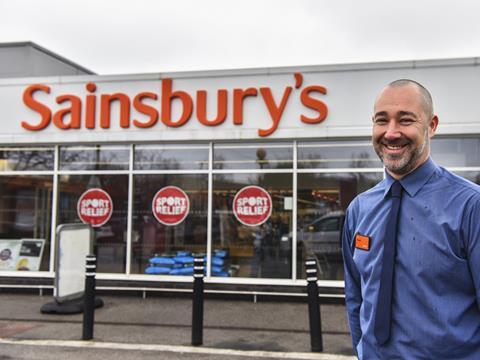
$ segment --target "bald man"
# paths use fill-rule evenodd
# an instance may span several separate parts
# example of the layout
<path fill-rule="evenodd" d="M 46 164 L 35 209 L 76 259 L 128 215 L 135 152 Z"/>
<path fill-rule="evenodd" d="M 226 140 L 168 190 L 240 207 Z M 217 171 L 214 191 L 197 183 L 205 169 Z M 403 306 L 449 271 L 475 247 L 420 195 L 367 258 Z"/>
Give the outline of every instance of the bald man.
<path fill-rule="evenodd" d="M 372 137 L 373 146 L 385 168 L 385 179 L 373 188 L 354 199 L 347 211 L 342 241 L 345 269 L 345 289 L 348 318 L 354 347 L 360 359 L 480 359 L 480 186 L 459 177 L 436 165 L 430 157 L 430 140 L 435 134 L 439 121 L 434 112 L 432 98 L 427 89 L 416 81 L 401 79 L 388 84 L 378 95 L 374 107 Z"/>

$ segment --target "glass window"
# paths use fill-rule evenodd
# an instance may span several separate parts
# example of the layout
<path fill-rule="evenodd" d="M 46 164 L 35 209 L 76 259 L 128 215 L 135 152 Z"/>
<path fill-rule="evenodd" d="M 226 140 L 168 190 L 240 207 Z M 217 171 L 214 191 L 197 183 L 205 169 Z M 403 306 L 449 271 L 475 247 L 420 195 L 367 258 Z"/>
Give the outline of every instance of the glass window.
<path fill-rule="evenodd" d="M 214 160 L 213 169 L 281 169 L 292 168 L 293 160 L 293 148 L 291 143 L 263 144 L 242 144 L 214 145 Z"/>
<path fill-rule="evenodd" d="M 327 141 L 323 142 L 306 142 L 298 144 L 298 168 L 381 168 L 383 166 L 375 152 L 370 141 Z"/>
<path fill-rule="evenodd" d="M 292 256 L 290 236 L 292 227 L 292 174 L 269 174 L 220 174 L 214 175 L 213 193 L 212 276 L 224 276 L 262 278 L 291 278 Z M 271 214 L 266 221 L 258 225 L 245 225 L 234 215 L 233 208 L 234 199 L 241 189 L 250 185 L 255 185 L 267 191 L 271 198 Z M 215 262 L 216 260 L 219 266 L 214 268 Z"/>
<path fill-rule="evenodd" d="M 135 154 L 134 169 L 139 170 L 160 170 L 164 169 L 171 170 L 179 169 L 196 170 L 208 170 L 209 147 L 205 145 L 179 145 L 175 146 L 163 145 L 139 145 L 135 147 Z"/>
<path fill-rule="evenodd" d="M 341 250 L 341 234 L 346 210 L 351 201 L 360 193 L 372 187 L 383 179 L 383 173 L 330 173 L 314 174 L 298 174 L 298 184 L 297 211 L 298 215 L 297 228 L 297 270 L 299 278 L 305 278 L 305 260 L 312 257 L 317 259 L 319 268 L 318 279 L 329 280 L 343 280 L 343 266 Z"/>
<path fill-rule="evenodd" d="M 52 197 L 53 176 L 1 176 L 0 181 L 0 270 L 18 270 L 49 271 Z"/>
<path fill-rule="evenodd" d="M 134 195 L 133 218 L 132 249 L 131 272 L 137 274 L 178 275 L 193 275 L 193 254 L 206 254 L 207 240 L 208 182 L 208 176 L 203 174 L 167 174 L 134 175 Z M 185 194 L 166 193 L 164 188 L 174 186 Z M 161 210 L 156 210 L 156 216 L 152 210 L 152 206 L 162 206 Z M 186 196 L 188 200 L 188 208 L 181 207 L 187 205 L 182 199 Z"/>
<path fill-rule="evenodd" d="M 98 145 L 92 146 L 64 146 L 60 148 L 60 170 L 129 170 L 129 146 L 117 145 L 112 146 L 108 145 Z"/>
<path fill-rule="evenodd" d="M 87 190 L 95 188 L 101 189 L 108 194 L 112 202 L 112 211 L 110 216 L 104 224 L 94 228 L 95 237 L 94 242 L 94 248 L 97 259 L 97 271 L 107 273 L 125 273 L 127 231 L 128 175 L 64 175 L 60 176 L 59 188 L 58 225 L 66 223 L 78 223 L 82 222 L 77 209 L 80 198 Z"/>
<path fill-rule="evenodd" d="M 432 158 L 440 165 L 446 167 L 457 167 L 480 166 L 480 139 L 468 138 L 433 138 L 431 144 L 432 151 L 431 149 Z"/>
<path fill-rule="evenodd" d="M 46 147 L 0 147 L 0 171 L 33 171 L 54 170 L 54 149 Z"/>

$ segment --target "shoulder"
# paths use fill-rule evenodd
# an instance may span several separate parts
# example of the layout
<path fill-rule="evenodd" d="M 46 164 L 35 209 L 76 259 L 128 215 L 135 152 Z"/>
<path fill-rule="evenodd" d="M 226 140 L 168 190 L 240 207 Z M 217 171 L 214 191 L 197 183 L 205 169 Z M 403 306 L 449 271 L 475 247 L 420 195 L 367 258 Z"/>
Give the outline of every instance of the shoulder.
<path fill-rule="evenodd" d="M 480 201 L 480 185 L 473 182 L 451 172 L 442 167 L 438 167 L 436 173 L 436 178 L 443 183 L 444 186 L 455 192 L 460 196 L 464 198 L 465 197 L 474 201 Z"/>
<path fill-rule="evenodd" d="M 433 177 L 433 188 L 436 189 L 432 192 L 441 206 L 445 206 L 459 215 L 461 213 L 463 218 L 468 217 L 468 215 L 473 213 L 480 214 L 480 186 L 477 184 L 451 172 L 441 167 L 438 167 Z"/>

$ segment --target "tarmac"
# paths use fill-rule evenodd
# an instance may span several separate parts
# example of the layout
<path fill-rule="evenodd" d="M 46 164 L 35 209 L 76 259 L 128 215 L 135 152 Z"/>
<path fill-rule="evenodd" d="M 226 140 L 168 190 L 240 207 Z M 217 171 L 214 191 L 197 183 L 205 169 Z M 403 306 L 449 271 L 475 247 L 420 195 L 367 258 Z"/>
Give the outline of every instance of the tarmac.
<path fill-rule="evenodd" d="M 308 318 L 308 306 L 306 302 L 229 300 L 206 298 L 204 302 L 203 345 L 192 347 L 192 300 L 188 297 L 174 297 L 170 295 L 141 296 L 109 294 L 101 296 L 105 305 L 95 311 L 94 340 L 82 341 L 83 314 L 68 315 L 42 314 L 39 309 L 46 303 L 53 301 L 53 296 L 0 292 L 0 359 L 115 359 L 237 359 L 287 359 L 354 359 L 345 312 L 345 306 L 341 304 L 321 304 L 323 352 L 312 352 L 311 348 Z"/>

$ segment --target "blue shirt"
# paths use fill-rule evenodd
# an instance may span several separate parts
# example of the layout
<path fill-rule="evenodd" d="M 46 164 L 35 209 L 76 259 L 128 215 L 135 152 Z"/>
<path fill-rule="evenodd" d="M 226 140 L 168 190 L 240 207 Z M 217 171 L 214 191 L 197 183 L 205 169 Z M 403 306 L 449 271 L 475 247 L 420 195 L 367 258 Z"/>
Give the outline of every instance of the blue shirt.
<path fill-rule="evenodd" d="M 360 359 L 480 359 L 480 186 L 459 177 L 436 165 L 432 160 L 428 159 L 424 164 L 400 181 L 404 189 L 401 202 L 396 245 L 392 308 L 391 335 L 390 340 L 382 346 L 377 345 L 374 333 L 375 314 L 382 266 L 383 240 L 391 199 L 389 191 L 394 179 L 387 174 L 386 178 L 373 188 L 354 199 L 347 211 L 342 241 L 345 267 L 345 288 L 347 311 L 354 346 Z M 365 240 L 356 242 L 357 233 L 369 237 L 369 250 L 365 250 Z"/>

